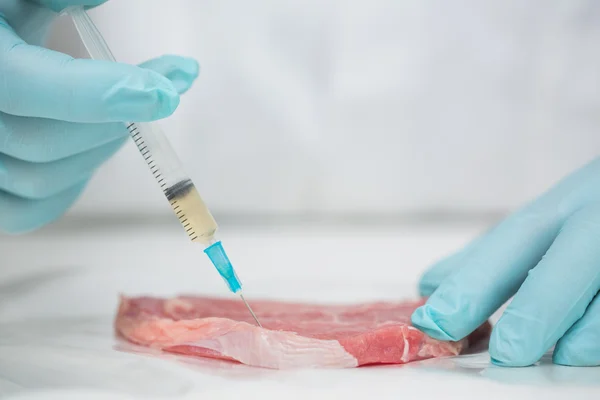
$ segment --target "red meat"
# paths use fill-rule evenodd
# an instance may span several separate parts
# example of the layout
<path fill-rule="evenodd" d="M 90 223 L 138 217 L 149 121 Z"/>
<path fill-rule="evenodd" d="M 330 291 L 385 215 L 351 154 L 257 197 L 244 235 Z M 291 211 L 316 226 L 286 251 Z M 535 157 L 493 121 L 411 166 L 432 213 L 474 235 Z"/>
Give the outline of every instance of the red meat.
<path fill-rule="evenodd" d="M 257 327 L 241 300 L 182 296 L 171 299 L 144 297 L 132 298 L 122 297 L 116 320 L 116 329 L 119 334 L 131 342 L 175 353 L 231 360 L 250 365 L 276 369 L 306 367 L 323 367 L 344 368 L 372 364 L 398 364 L 435 357 L 458 355 L 471 344 L 489 336 L 490 326 L 487 322 L 470 337 L 457 342 L 444 342 L 433 339 L 410 325 L 410 315 L 423 301 L 391 303 L 381 302 L 357 305 L 342 306 L 290 303 L 274 301 L 252 301 L 252 306 L 264 328 Z"/>

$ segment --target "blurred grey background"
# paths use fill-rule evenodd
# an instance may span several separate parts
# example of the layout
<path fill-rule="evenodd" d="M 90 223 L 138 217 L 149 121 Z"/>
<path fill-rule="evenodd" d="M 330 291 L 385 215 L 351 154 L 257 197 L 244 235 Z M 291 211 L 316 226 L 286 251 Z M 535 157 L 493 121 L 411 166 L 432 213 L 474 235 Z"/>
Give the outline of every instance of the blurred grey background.
<path fill-rule="evenodd" d="M 502 214 L 542 192 L 561 177 L 595 157 L 600 145 L 600 49 L 600 3 L 593 1 L 534 0 L 530 1 L 354 0 L 168 0 L 114 0 L 90 12 L 120 61 L 136 63 L 167 52 L 196 57 L 202 66 L 200 80 L 184 98 L 176 114 L 161 122 L 212 210 L 222 218 L 241 216 L 373 216 L 456 215 L 469 216 Z M 101 170 L 69 215 L 79 216 L 170 215 L 171 211 L 131 142 Z M 69 21 L 63 19 L 55 28 L 50 44 L 54 48 L 86 56 Z"/>

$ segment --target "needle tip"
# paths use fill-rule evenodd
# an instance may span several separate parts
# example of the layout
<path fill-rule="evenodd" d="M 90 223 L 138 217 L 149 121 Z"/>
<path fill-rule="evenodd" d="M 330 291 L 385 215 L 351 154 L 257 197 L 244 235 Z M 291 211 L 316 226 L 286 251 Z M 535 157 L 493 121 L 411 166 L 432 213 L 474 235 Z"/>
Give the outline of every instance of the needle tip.
<path fill-rule="evenodd" d="M 262 326 L 257 318 L 255 314 L 245 299 L 242 293 L 240 293 L 240 296 L 245 305 L 250 313 L 254 319 L 258 326 L 262 328 Z"/>

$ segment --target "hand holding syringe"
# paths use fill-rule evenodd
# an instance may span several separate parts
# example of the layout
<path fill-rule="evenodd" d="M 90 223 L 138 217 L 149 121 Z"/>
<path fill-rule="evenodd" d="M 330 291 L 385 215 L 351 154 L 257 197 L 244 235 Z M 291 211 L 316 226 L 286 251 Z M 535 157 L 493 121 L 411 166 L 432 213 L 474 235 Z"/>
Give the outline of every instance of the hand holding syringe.
<path fill-rule="evenodd" d="M 258 325 L 261 325 L 241 293 L 241 285 L 220 241 L 216 240 L 215 236 L 218 226 L 199 194 L 191 180 L 185 172 L 181 163 L 166 137 L 156 124 L 131 122 L 126 124 L 133 140 L 186 232 L 192 241 L 205 245 L 204 251 L 225 281 L 232 292 L 239 294 Z M 93 59 L 112 61 L 116 61 L 102 36 L 95 26 L 93 22 L 82 7 L 78 6 L 65 10 L 70 14 L 86 48 Z"/>

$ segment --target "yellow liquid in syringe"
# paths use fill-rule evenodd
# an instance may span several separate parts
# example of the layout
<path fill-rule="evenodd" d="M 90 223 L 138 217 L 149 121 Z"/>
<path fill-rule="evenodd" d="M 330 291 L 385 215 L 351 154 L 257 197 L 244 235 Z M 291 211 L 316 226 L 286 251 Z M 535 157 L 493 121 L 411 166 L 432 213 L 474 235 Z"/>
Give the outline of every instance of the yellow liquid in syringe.
<path fill-rule="evenodd" d="M 239 294 L 244 304 L 259 327 L 262 327 L 254 312 L 246 301 L 241 291 L 242 287 L 233 267 L 220 242 L 215 242 L 214 238 L 217 228 L 217 224 L 190 179 L 177 183 L 164 191 L 171 204 L 173 209 L 190 238 L 194 242 L 200 242 L 208 246 L 204 251 L 208 256 L 211 261 L 232 292 Z"/>
<path fill-rule="evenodd" d="M 180 188 L 174 187 L 167 195 L 171 205 L 179 220 L 188 235 L 193 242 L 199 242 L 208 245 L 213 239 L 218 227 L 216 222 L 193 184 L 189 181 L 176 186 Z"/>

